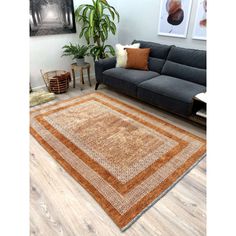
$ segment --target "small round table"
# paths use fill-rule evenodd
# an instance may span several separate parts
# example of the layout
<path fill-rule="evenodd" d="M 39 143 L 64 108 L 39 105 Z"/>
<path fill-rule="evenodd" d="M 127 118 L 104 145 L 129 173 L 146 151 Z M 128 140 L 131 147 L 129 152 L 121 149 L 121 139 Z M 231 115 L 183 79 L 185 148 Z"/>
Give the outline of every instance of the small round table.
<path fill-rule="evenodd" d="M 73 84 L 73 88 L 75 88 L 75 72 L 78 71 L 80 72 L 80 84 L 84 84 L 84 79 L 83 70 L 86 69 L 87 69 L 88 80 L 89 82 L 90 87 L 91 87 L 90 74 L 90 63 L 85 63 L 81 65 L 76 64 L 78 63 L 74 63 L 72 64 L 71 65 L 72 74 Z"/>

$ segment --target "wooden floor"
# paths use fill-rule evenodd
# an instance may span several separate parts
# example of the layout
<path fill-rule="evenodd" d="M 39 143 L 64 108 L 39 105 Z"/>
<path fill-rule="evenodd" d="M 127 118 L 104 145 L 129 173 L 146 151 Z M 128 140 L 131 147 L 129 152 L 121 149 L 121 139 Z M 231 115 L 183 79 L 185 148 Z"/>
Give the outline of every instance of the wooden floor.
<path fill-rule="evenodd" d="M 122 233 L 96 202 L 72 177 L 65 172 L 62 168 L 37 142 L 32 136 L 30 139 L 30 195 L 30 235 L 55 236 L 85 236 L 89 235 L 110 236 L 116 235 L 129 236 L 150 236 L 154 235 L 173 236 L 195 236 L 206 235 L 206 160 L 204 159 L 190 172 L 170 191 L 166 195 L 147 211 L 128 229 Z M 105 86 L 100 86 L 99 90 L 118 97 L 124 101 L 137 105 L 144 110 L 148 111 L 161 117 L 176 125 L 205 138 L 205 130 L 184 120 L 163 111 L 107 89 Z M 93 88 L 85 87 L 81 93 L 80 88 L 71 89 L 65 94 L 57 96 L 57 100 L 63 100 L 83 93 L 87 93 L 94 90 L 94 80 L 93 83 Z M 55 100 L 50 102 L 54 104 Z M 32 109 L 41 107 L 38 106 Z"/>

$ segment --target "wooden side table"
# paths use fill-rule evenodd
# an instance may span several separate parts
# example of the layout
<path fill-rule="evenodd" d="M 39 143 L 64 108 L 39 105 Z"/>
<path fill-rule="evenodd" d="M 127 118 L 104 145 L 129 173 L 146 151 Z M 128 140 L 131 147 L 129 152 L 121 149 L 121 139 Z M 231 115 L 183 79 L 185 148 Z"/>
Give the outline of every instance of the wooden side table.
<path fill-rule="evenodd" d="M 79 71 L 80 75 L 80 84 L 84 84 L 84 79 L 83 70 L 86 69 L 87 69 L 88 80 L 89 82 L 90 87 L 91 87 L 90 74 L 90 63 L 86 63 L 82 65 L 78 65 L 77 63 L 72 63 L 74 64 L 71 64 L 72 75 L 73 83 L 73 88 L 75 88 L 75 77 L 76 79 L 75 72 L 78 71 Z"/>

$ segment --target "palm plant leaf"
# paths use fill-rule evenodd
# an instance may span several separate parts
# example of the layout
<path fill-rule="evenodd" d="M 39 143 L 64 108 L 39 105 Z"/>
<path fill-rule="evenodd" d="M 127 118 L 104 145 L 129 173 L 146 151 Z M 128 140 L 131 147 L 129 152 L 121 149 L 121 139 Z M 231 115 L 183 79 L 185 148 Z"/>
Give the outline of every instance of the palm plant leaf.
<path fill-rule="evenodd" d="M 82 17 L 86 19 L 87 15 L 87 13 L 90 8 L 84 8 L 83 12 L 82 13 Z"/>
<path fill-rule="evenodd" d="M 115 15 L 113 11 L 109 8 L 107 8 L 110 13 L 112 17 L 112 21 L 113 20 L 115 19 Z"/>
<path fill-rule="evenodd" d="M 83 4 L 78 7 L 75 12 L 76 20 L 82 23 L 82 28 L 79 37 L 85 37 L 87 44 L 90 44 L 91 38 L 95 44 L 94 48 L 90 51 L 94 58 L 98 59 L 99 58 L 103 58 L 109 55 L 113 55 L 114 50 L 112 46 L 108 47 L 105 47 L 105 41 L 108 39 L 109 33 L 115 34 L 117 29 L 114 22 L 117 18 L 119 23 L 120 16 L 114 7 L 109 5 L 106 0 L 92 0 L 92 4 Z"/>
<path fill-rule="evenodd" d="M 116 26 L 112 21 L 110 24 L 110 28 L 113 35 L 115 35 L 116 31 Z"/>
<path fill-rule="evenodd" d="M 62 56 L 72 56 L 73 59 L 78 58 L 83 58 L 85 56 L 89 55 L 89 50 L 91 47 L 92 46 L 87 46 L 83 45 L 81 46 L 78 44 L 73 45 L 71 42 L 69 45 L 66 45 L 61 48 L 64 49 L 63 52 Z"/>
<path fill-rule="evenodd" d="M 104 49 L 105 47 L 105 49 L 108 48 L 109 49 L 109 53 L 113 56 L 115 55 L 115 52 L 114 48 L 110 45 L 105 45 Z"/>
<path fill-rule="evenodd" d="M 103 15 L 103 10 L 104 8 L 101 2 L 99 1 L 97 1 L 97 11 L 100 17 L 101 16 Z"/>
<path fill-rule="evenodd" d="M 117 18 L 118 18 L 118 23 L 120 20 L 120 16 L 116 9 L 114 7 L 110 6 L 110 7 L 114 12 Z"/>
<path fill-rule="evenodd" d="M 95 24 L 94 20 L 95 10 L 93 9 L 91 9 L 89 13 L 89 24 L 91 28 L 94 28 L 94 24 Z"/>

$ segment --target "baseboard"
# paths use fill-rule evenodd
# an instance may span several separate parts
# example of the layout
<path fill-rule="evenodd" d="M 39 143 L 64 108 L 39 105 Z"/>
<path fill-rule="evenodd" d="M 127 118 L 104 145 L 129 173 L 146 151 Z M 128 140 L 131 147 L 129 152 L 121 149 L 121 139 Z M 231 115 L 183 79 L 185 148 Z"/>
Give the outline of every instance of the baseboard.
<path fill-rule="evenodd" d="M 35 91 L 42 89 L 45 89 L 46 87 L 46 85 L 42 85 L 40 86 L 32 87 L 32 90 Z"/>
<path fill-rule="evenodd" d="M 36 91 L 41 89 L 45 89 L 46 87 L 45 83 L 44 85 L 33 87 L 32 88 L 33 91 Z M 92 81 L 95 77 L 95 73 L 92 73 L 90 76 L 90 77 Z M 76 77 L 76 81 L 79 81 L 80 78 L 77 76 Z M 83 76 L 85 77 L 83 78 L 88 79 L 88 76 L 86 75 Z"/>

